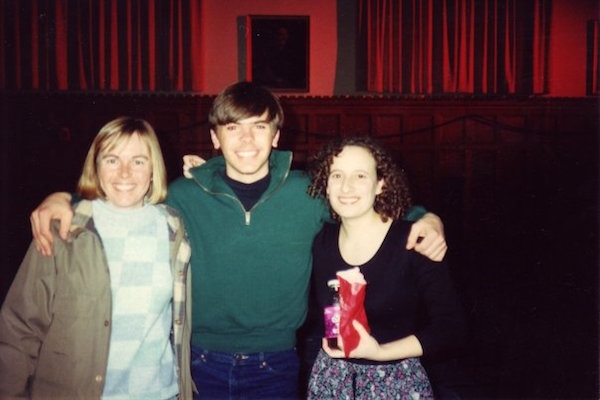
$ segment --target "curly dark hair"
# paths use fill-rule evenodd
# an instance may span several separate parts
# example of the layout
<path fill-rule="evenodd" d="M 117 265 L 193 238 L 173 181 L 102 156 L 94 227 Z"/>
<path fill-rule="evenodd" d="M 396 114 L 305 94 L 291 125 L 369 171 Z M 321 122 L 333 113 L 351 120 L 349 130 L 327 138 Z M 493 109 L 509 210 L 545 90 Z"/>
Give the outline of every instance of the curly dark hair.
<path fill-rule="evenodd" d="M 352 136 L 339 138 L 328 143 L 316 154 L 309 160 L 308 172 L 311 178 L 311 183 L 308 189 L 309 196 L 315 197 L 326 198 L 326 190 L 331 167 L 334 157 L 339 155 L 346 146 L 354 146 L 361 147 L 369 151 L 375 160 L 376 166 L 377 179 L 383 179 L 384 183 L 381 194 L 375 196 L 374 209 L 381 217 L 384 222 L 390 219 L 395 220 L 401 218 L 412 205 L 412 199 L 407 179 L 405 173 L 399 168 L 390 155 L 382 146 L 369 136 Z M 334 219 L 339 221 L 339 216 L 330 208 L 331 215 Z"/>

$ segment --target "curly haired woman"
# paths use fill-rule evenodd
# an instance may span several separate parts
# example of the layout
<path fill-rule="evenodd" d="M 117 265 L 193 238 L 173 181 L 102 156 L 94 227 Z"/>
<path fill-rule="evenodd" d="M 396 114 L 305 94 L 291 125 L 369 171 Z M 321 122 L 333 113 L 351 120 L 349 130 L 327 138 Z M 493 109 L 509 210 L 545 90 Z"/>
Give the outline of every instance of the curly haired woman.
<path fill-rule="evenodd" d="M 446 267 L 434 262 L 404 247 L 411 224 L 400 219 L 412 202 L 406 178 L 383 148 L 368 137 L 350 137 L 336 140 L 323 148 L 315 157 L 310 171 L 312 180 L 309 192 L 313 197 L 324 197 L 328 199 L 332 215 L 340 224 L 327 224 L 315 239 L 313 246 L 313 283 L 319 305 L 324 308 L 331 303 L 331 294 L 326 282 L 336 278 L 337 272 L 358 267 L 367 283 L 364 305 L 369 324 L 370 332 L 356 320 L 352 323 L 360 338 L 358 346 L 345 359 L 343 341 L 338 336 L 338 348 L 330 347 L 327 340 L 323 339 L 322 348 L 313 366 L 309 384 L 309 399 L 337 398 L 394 398 L 421 399 L 434 397 L 426 372 L 418 359 L 423 355 L 433 355 L 456 348 L 464 339 L 464 320 L 461 308 Z"/>

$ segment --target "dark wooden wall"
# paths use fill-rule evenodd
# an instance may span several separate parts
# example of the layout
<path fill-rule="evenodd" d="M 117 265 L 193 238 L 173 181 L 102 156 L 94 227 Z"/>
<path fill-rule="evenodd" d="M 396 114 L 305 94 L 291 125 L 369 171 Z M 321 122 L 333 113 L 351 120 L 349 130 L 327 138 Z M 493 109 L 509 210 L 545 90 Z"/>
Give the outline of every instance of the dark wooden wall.
<path fill-rule="evenodd" d="M 524 184 L 529 174 L 552 167 L 545 164 L 594 163 L 596 155 L 594 147 L 598 135 L 598 103 L 595 98 L 496 100 L 465 98 L 450 99 L 346 97 L 309 98 L 285 97 L 282 101 L 287 115 L 279 148 L 294 150 L 296 166 L 302 167 L 312 152 L 331 137 L 342 135 L 365 134 L 375 136 L 385 143 L 411 175 L 416 190 L 427 204 L 437 204 L 440 181 L 449 178 L 464 180 L 463 197 L 470 209 L 473 195 L 481 181 L 519 186 Z M 16 153 L 10 149 L 20 149 L 20 160 L 27 163 L 20 173 L 43 165 L 45 174 L 56 173 L 58 181 L 72 184 L 79 174 L 80 163 L 91 140 L 102 124 L 118 115 L 134 115 L 144 117 L 152 123 L 160 137 L 169 169 L 170 180 L 180 174 L 180 156 L 191 151 L 209 157 L 214 154 L 205 121 L 213 97 L 202 96 L 150 95 L 42 95 L 4 94 L 2 106 L 3 155 L 8 159 Z"/>
<path fill-rule="evenodd" d="M 386 144 L 409 174 L 417 202 L 438 213 L 444 220 L 450 246 L 448 260 L 468 313 L 472 339 L 463 361 L 477 390 L 477 397 L 596 398 L 598 391 L 597 357 L 598 207 L 598 103 L 596 98 L 559 99 L 397 98 L 349 97 L 305 98 L 283 97 L 282 102 L 287 116 L 279 148 L 295 150 L 295 166 L 303 167 L 311 153 L 326 140 L 338 135 L 371 134 Z M 209 158 L 213 153 L 205 120 L 213 97 L 159 94 L 145 95 L 21 94 L 3 93 L 0 112 L 2 133 L 1 164 L 2 200 L 3 279 L 0 287 L 3 296 L 30 240 L 28 214 L 47 192 L 74 189 L 86 151 L 94 135 L 105 122 L 119 115 L 134 115 L 146 118 L 158 130 L 171 180 L 180 175 L 181 155 L 193 152 Z"/>

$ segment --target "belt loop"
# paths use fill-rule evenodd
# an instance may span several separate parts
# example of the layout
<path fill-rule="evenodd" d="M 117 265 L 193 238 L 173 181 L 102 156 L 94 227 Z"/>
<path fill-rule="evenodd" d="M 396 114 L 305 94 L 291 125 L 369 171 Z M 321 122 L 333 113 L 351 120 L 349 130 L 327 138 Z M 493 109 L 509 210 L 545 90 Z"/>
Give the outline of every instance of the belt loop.
<path fill-rule="evenodd" d="M 265 354 L 264 352 L 260 352 L 259 355 L 259 365 L 261 369 L 265 368 L 267 365 Z"/>

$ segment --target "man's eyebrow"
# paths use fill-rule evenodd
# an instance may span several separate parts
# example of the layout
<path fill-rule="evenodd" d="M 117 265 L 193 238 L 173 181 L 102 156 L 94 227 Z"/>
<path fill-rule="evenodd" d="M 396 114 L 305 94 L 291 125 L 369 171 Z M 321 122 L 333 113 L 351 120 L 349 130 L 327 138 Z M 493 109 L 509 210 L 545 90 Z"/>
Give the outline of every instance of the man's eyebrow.
<path fill-rule="evenodd" d="M 269 121 L 266 119 L 260 119 L 255 121 L 244 123 L 247 124 L 252 124 L 267 123 L 268 125 Z M 233 122 L 237 124 L 241 124 L 243 123 L 239 121 Z"/>

